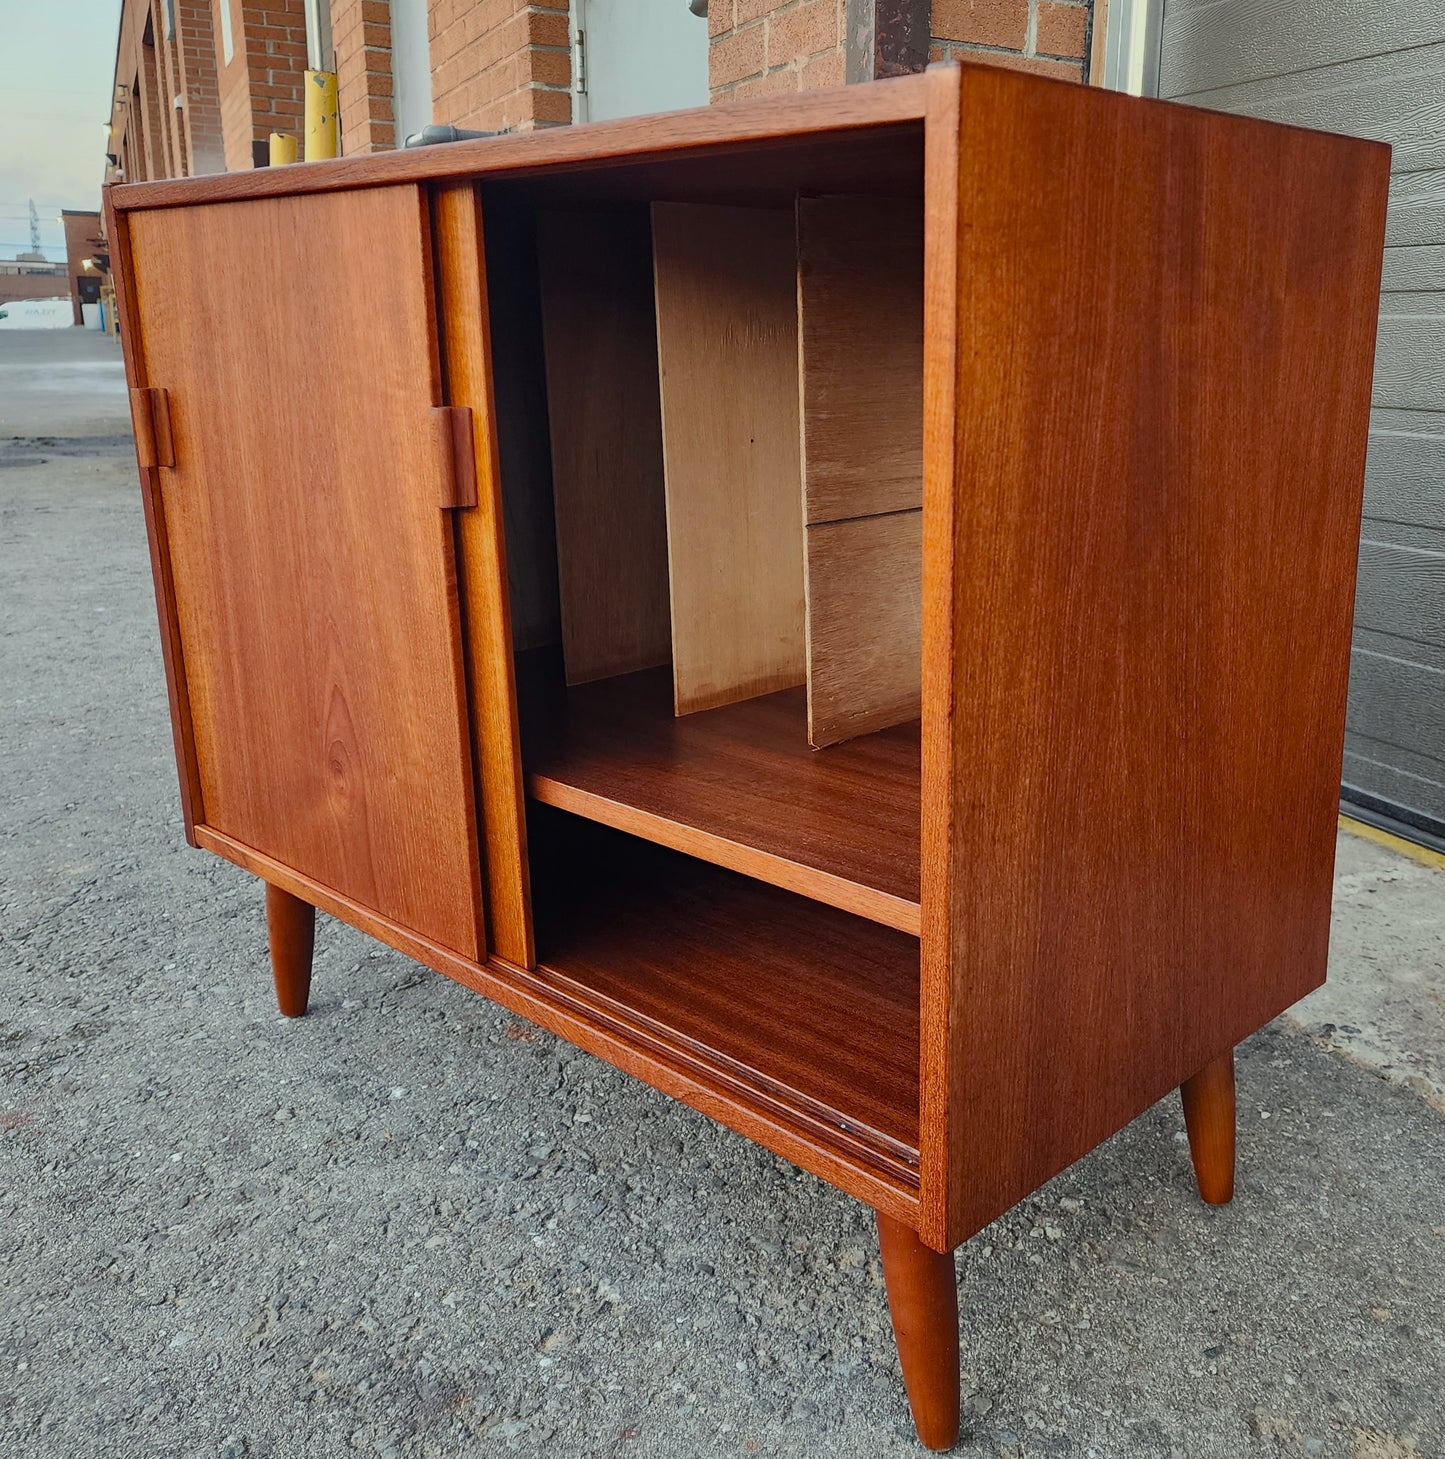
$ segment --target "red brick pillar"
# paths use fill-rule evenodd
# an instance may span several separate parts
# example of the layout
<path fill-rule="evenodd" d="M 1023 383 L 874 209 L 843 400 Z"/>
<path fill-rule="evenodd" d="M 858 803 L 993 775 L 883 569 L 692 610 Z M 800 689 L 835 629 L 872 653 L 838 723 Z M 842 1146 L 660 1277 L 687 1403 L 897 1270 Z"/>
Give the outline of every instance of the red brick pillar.
<path fill-rule="evenodd" d="M 216 47 L 212 23 L 212 6 L 209 0 L 176 0 L 177 45 L 184 110 L 184 128 L 190 173 L 195 174 L 218 172 L 225 169 L 216 74 Z"/>
<path fill-rule="evenodd" d="M 1074 81 L 1085 79 L 1084 60 L 1092 10 L 1091 0 L 932 0 L 932 59 L 965 59 L 990 62 Z"/>
<path fill-rule="evenodd" d="M 520 0 L 430 0 L 429 17 L 434 120 L 468 128 L 524 130 L 571 121 L 570 60 L 567 0 L 543 0 L 537 4 Z"/>
<path fill-rule="evenodd" d="M 220 110 L 226 165 L 229 170 L 243 170 L 252 166 L 252 141 L 264 141 L 273 130 L 301 137 L 304 125 L 304 74 L 307 63 L 306 36 L 303 0 L 217 0 L 218 6 L 230 5 L 233 52 L 230 64 L 225 63 L 223 32 L 218 18 L 215 30 Z"/>
<path fill-rule="evenodd" d="M 843 84 L 847 75 L 844 48 L 847 0 L 709 0 L 709 84 L 713 102 Z"/>
<path fill-rule="evenodd" d="M 331 25 L 337 72 L 342 154 L 359 155 L 398 146 L 402 139 L 396 136 L 393 105 L 394 87 L 392 70 L 390 8 L 385 0 L 331 0 Z"/>

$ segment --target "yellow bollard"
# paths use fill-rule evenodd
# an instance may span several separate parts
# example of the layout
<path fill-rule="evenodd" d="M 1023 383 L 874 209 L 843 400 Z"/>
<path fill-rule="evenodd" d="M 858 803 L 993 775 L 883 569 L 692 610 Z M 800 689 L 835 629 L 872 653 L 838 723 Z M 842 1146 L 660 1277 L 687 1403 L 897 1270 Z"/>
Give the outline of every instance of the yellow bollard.
<path fill-rule="evenodd" d="M 307 70 L 305 74 L 305 160 L 312 160 L 337 157 L 339 137 L 337 106 L 337 80 L 334 72 Z"/>
<path fill-rule="evenodd" d="M 297 139 L 293 136 L 272 131 L 269 138 L 269 165 L 276 166 L 293 163 L 297 160 Z"/>

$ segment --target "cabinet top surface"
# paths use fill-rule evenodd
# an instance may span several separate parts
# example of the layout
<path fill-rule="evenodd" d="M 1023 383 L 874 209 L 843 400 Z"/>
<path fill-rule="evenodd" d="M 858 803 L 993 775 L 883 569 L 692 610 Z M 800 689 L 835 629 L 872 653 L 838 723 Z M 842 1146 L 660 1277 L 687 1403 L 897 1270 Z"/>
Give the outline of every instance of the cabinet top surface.
<path fill-rule="evenodd" d="M 106 192 L 117 212 L 480 176 L 521 176 L 554 170 L 585 170 L 616 161 L 719 152 L 873 127 L 921 127 L 930 77 L 925 73 L 871 83 L 668 113 L 558 127 L 346 158 L 188 178 L 112 184 Z"/>

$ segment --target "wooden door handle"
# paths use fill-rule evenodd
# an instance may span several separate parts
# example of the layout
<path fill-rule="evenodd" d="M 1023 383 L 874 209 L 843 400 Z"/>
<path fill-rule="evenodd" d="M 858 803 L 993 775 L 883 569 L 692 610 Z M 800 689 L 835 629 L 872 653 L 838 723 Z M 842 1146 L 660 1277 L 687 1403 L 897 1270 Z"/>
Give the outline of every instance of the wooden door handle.
<path fill-rule="evenodd" d="M 138 463 L 142 469 L 176 466 L 167 391 L 159 388 L 133 388 L 129 392 Z"/>
<path fill-rule="evenodd" d="M 459 406 L 440 406 L 432 409 L 434 439 L 441 475 L 441 505 L 444 509 L 471 508 L 477 505 L 478 491 L 471 408 Z"/>

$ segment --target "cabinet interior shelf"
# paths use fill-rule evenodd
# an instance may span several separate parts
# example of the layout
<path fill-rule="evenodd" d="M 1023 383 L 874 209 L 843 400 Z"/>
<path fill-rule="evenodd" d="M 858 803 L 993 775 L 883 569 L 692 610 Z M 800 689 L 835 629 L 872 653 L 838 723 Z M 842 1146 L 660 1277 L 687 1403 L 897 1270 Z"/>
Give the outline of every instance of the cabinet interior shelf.
<path fill-rule="evenodd" d="M 674 715 L 671 672 L 664 667 L 563 689 L 555 672 L 523 663 L 520 675 L 527 794 L 534 799 L 908 933 L 919 932 L 920 820 L 919 729 L 916 721 L 816 751 L 807 746 L 805 691 L 799 687 L 692 714 Z"/>
<path fill-rule="evenodd" d="M 534 804 L 528 817 L 539 972 L 552 994 L 718 1084 L 765 1114 L 791 1116 L 904 1183 L 915 1183 L 919 1126 L 919 945 L 916 938 L 573 815 Z"/>

